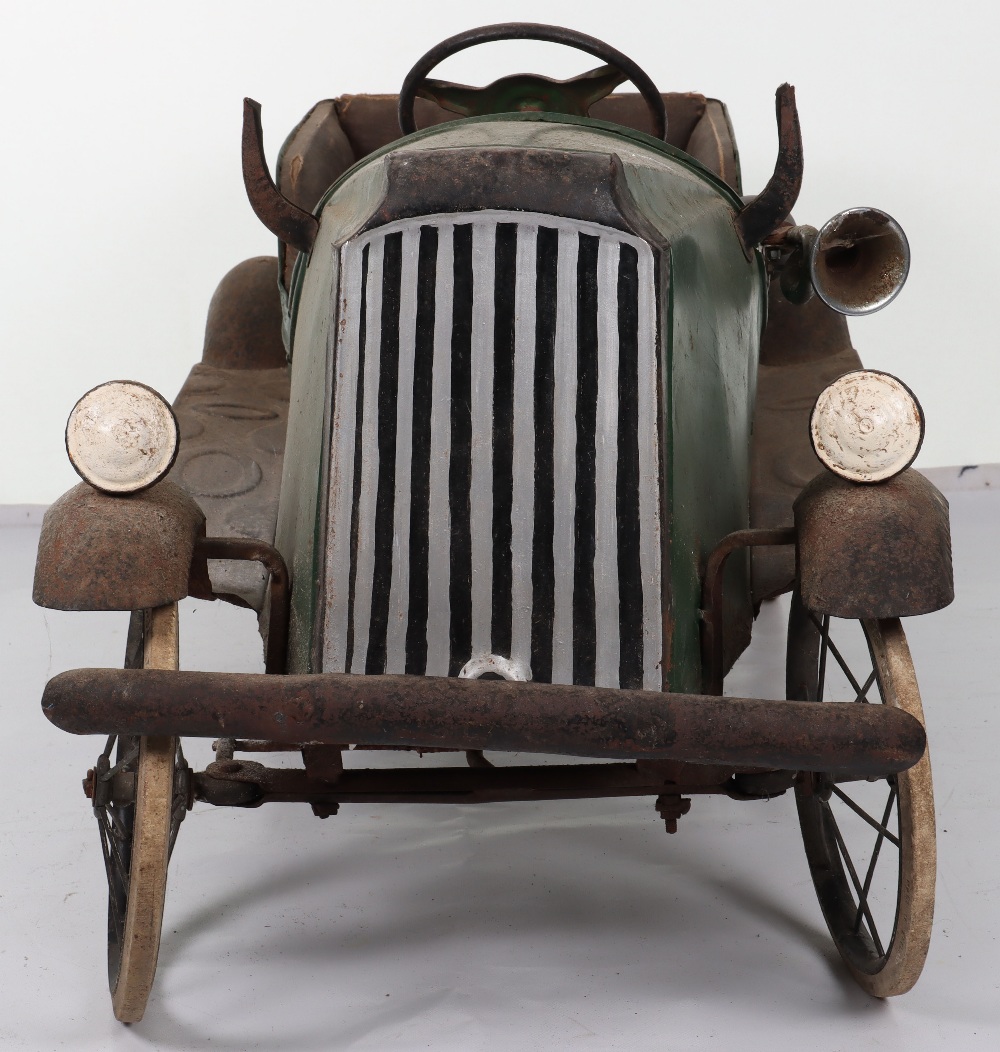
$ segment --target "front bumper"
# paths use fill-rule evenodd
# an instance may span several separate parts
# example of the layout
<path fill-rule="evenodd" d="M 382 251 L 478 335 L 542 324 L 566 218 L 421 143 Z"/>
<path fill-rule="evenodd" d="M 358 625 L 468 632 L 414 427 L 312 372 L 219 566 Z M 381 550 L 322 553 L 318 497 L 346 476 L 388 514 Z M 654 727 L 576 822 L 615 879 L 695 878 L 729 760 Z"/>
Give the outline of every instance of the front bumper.
<path fill-rule="evenodd" d="M 748 768 L 825 772 L 855 778 L 883 776 L 909 768 L 923 756 L 926 735 L 920 722 L 905 712 L 884 706 L 852 703 L 779 701 L 563 685 L 413 676 L 307 675 L 270 675 L 147 670 L 81 669 L 58 674 L 44 688 L 42 710 L 55 725 L 71 733 L 262 739 L 282 744 L 323 743 L 386 747 L 544 753 L 635 760 L 657 759 Z"/>

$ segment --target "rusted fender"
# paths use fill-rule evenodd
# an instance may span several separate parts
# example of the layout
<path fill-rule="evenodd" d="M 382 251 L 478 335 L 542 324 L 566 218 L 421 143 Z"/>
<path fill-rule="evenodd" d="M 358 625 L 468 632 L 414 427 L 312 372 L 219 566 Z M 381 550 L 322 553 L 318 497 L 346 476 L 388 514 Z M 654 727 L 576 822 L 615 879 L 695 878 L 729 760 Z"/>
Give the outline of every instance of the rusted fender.
<path fill-rule="evenodd" d="M 923 614 L 948 606 L 954 597 L 948 502 L 937 488 L 912 468 L 891 479 L 877 484 L 853 483 L 825 470 L 805 487 L 793 506 L 798 542 L 799 589 L 805 606 L 814 612 L 845 618 L 886 618 Z"/>
<path fill-rule="evenodd" d="M 59 728 L 80 734 L 111 733 L 264 739 L 284 743 L 312 742 L 562 754 L 629 759 L 657 759 L 794 770 L 843 771 L 859 776 L 882 775 L 911 767 L 923 753 L 926 738 L 920 722 L 899 709 L 854 703 L 770 701 L 551 684 L 426 677 L 335 674 L 277 676 L 146 670 L 84 669 L 62 673 L 48 682 L 41 703 L 47 717 Z"/>
<path fill-rule="evenodd" d="M 153 608 L 188 596 L 189 575 L 196 539 L 205 532 L 205 518 L 197 503 L 175 484 L 165 480 L 141 492 L 125 496 L 113 496 L 99 492 L 82 482 L 53 503 L 44 516 L 35 570 L 33 600 L 39 606 L 63 610 L 128 610 Z"/>

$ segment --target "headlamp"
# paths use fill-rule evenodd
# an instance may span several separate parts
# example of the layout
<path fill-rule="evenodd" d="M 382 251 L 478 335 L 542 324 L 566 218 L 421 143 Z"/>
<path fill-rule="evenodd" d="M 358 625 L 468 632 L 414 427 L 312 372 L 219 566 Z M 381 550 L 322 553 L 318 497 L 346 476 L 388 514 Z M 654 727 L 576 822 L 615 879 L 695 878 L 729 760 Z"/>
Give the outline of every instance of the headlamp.
<path fill-rule="evenodd" d="M 891 374 L 872 370 L 860 370 L 843 375 L 821 392 L 811 414 L 810 429 L 813 447 L 818 457 L 831 470 L 850 481 L 871 483 L 884 481 L 900 473 L 912 463 L 922 443 L 924 432 L 924 417 L 919 403 L 907 386 Z"/>
<path fill-rule="evenodd" d="M 178 425 L 170 406 L 155 390 L 135 381 L 111 381 L 88 391 L 75 405 L 69 416 L 66 428 L 66 448 L 72 465 L 81 477 L 97 489 L 110 494 L 129 494 L 146 488 L 157 482 L 168 472 L 176 457 L 179 443 Z"/>

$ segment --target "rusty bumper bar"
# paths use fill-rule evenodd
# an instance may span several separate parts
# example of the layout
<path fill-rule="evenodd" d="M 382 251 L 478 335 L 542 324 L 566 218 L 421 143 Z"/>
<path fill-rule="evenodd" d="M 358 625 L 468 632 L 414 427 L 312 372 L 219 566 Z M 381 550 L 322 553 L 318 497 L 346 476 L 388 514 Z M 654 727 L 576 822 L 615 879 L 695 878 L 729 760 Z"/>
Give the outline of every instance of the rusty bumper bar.
<path fill-rule="evenodd" d="M 911 767 L 923 754 L 926 738 L 921 724 L 904 712 L 877 705 L 775 701 L 546 684 L 408 676 L 368 676 L 337 674 L 276 676 L 151 670 L 82 669 L 62 673 L 48 682 L 41 702 L 46 716 L 61 729 L 78 734 L 113 733 L 266 739 L 281 743 L 316 742 L 561 754 L 624 759 L 661 759 L 751 767 L 850 773 L 854 777 L 886 774 Z"/>

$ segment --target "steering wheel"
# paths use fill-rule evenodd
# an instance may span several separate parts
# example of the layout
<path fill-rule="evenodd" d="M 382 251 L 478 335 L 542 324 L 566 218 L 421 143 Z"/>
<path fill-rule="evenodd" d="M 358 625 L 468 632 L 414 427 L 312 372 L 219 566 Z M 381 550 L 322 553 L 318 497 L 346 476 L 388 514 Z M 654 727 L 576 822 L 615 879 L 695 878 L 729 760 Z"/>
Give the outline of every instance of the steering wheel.
<path fill-rule="evenodd" d="M 606 96 L 624 81 L 631 81 L 639 91 L 651 114 L 655 137 L 666 139 L 666 113 L 663 100 L 649 76 L 631 59 L 596 38 L 560 27 L 528 23 L 506 23 L 472 29 L 444 40 L 421 57 L 407 75 L 399 92 L 398 117 L 401 132 L 405 135 L 415 132 L 414 107 L 416 95 L 432 100 L 447 110 L 466 116 L 523 111 L 545 111 L 585 117 L 593 104 Z M 505 77 L 481 88 L 477 88 L 428 78 L 428 74 L 447 57 L 478 44 L 507 39 L 528 39 L 563 44 L 591 54 L 607 63 L 567 81 L 558 81 L 533 74 L 521 74 Z"/>

